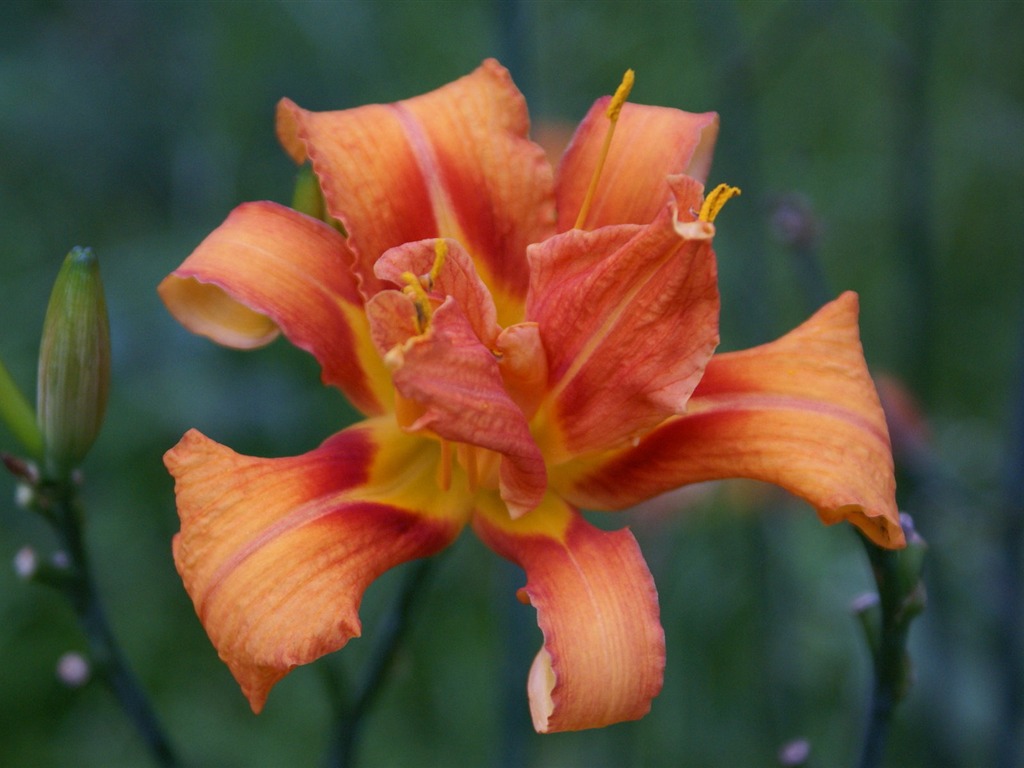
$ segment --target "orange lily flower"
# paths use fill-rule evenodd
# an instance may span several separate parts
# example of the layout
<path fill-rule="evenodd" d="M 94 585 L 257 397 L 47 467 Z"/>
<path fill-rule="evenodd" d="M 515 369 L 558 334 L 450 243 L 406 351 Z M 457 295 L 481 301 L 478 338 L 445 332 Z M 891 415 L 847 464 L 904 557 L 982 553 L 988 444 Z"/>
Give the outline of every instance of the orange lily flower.
<path fill-rule="evenodd" d="M 340 648 L 360 633 L 359 604 L 369 582 L 398 563 L 438 553 L 468 524 L 490 548 L 524 568 L 527 582 L 518 595 L 536 608 L 543 641 L 526 686 L 535 727 L 542 732 L 598 727 L 644 716 L 662 685 L 665 649 L 655 585 L 631 532 L 597 530 L 577 509 L 621 509 L 686 483 L 738 476 L 776 483 L 808 501 L 827 524 L 847 519 L 884 547 L 902 547 L 887 429 L 859 342 L 856 295 L 845 293 L 781 340 L 747 351 L 717 355 L 719 298 L 712 241 L 718 209 L 736 191 L 722 186 L 705 198 L 704 185 L 717 132 L 717 115 L 624 103 L 628 85 L 593 105 L 554 173 L 541 149 L 529 140 L 526 104 L 505 70 L 493 60 L 432 93 L 393 104 L 314 114 L 284 99 L 276 113 L 279 140 L 297 163 L 311 162 L 326 204 L 325 221 L 267 201 L 240 205 L 158 289 L 167 307 L 189 329 L 237 349 L 263 346 L 280 334 L 317 358 L 325 384 L 338 387 L 367 418 L 299 457 L 268 459 L 241 456 L 192 429 L 166 455 L 182 524 L 173 544 L 175 562 L 205 629 L 257 713 L 273 685 L 293 668 Z"/>

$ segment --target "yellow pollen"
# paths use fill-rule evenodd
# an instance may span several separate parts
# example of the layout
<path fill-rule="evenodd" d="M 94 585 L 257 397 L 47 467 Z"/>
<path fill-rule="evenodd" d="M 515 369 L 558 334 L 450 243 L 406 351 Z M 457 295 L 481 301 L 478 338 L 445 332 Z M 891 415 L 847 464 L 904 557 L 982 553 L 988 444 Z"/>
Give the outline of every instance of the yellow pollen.
<path fill-rule="evenodd" d="M 699 220 L 710 223 L 714 221 L 717 216 L 728 200 L 741 194 L 741 189 L 723 183 L 719 185 L 706 196 L 699 214 Z"/>
<path fill-rule="evenodd" d="M 606 116 L 614 123 L 618 118 L 623 105 L 627 99 L 633 86 L 635 79 L 634 71 L 631 69 L 627 69 L 620 84 L 612 98 L 606 111 Z"/>
<path fill-rule="evenodd" d="M 413 300 L 416 313 L 417 328 L 419 333 L 423 333 L 426 329 L 432 314 L 432 310 L 429 298 L 419 278 L 410 272 L 404 272 L 401 277 L 406 284 L 402 291 Z"/>
<path fill-rule="evenodd" d="M 599 156 L 596 166 L 574 227 L 577 229 L 582 228 L 588 214 L 608 153 L 614 132 L 623 106 L 632 88 L 635 79 L 633 70 L 629 69 L 625 73 L 621 83 L 612 97 L 606 110 L 606 115 L 609 120 L 609 125 Z"/>

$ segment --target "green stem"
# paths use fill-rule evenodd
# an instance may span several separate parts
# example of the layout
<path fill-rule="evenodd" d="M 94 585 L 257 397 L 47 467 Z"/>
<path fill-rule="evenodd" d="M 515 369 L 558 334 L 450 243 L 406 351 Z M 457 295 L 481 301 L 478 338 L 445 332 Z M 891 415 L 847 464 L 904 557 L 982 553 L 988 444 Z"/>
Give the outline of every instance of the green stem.
<path fill-rule="evenodd" d="M 165 768 L 177 767 L 178 761 L 142 687 L 128 665 L 107 619 L 91 572 L 82 534 L 82 507 L 74 484 L 69 478 L 56 481 L 44 480 L 38 484 L 36 506 L 45 518 L 51 522 L 69 558 L 69 578 L 63 582 L 63 589 L 77 615 L 86 638 L 97 675 L 111 690 L 147 746 L 156 764 Z"/>
<path fill-rule="evenodd" d="M 12 433 L 31 457 L 38 459 L 43 453 L 43 439 L 37 423 L 34 411 L 13 380 L 1 360 L 0 362 L 0 418 L 5 422 Z"/>
<path fill-rule="evenodd" d="M 911 619 L 918 613 L 919 598 L 912 593 L 907 593 L 900 577 L 900 552 L 880 548 L 862 536 L 878 590 L 881 613 L 880 633 L 873 653 L 874 669 L 872 695 L 859 764 L 859 768 L 876 768 L 882 764 L 892 716 L 896 706 L 906 693 L 909 679 L 909 659 L 905 648 Z M 923 589 L 919 582 L 915 589 Z"/>
<path fill-rule="evenodd" d="M 381 629 L 382 637 L 353 702 L 339 706 L 338 725 L 332 745 L 325 762 L 326 768 L 347 768 L 354 765 L 357 742 L 366 716 L 381 690 L 391 668 L 399 647 L 409 628 L 416 601 L 428 582 L 428 578 L 435 564 L 435 558 L 427 558 L 417 562 L 407 575 L 396 604 L 391 613 L 385 620 Z M 340 691 L 342 687 L 334 685 L 335 690 Z"/>

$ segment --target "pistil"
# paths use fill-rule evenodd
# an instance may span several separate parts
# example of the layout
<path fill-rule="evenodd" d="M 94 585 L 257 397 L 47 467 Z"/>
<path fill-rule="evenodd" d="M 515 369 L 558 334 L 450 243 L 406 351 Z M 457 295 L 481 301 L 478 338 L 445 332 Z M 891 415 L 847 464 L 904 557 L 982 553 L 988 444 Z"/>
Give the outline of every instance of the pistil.
<path fill-rule="evenodd" d="M 612 98 L 606 110 L 606 115 L 610 122 L 589 187 L 587 191 L 574 227 L 578 229 L 582 228 L 588 214 L 608 153 L 614 132 L 617 123 L 623 106 L 632 88 L 634 81 L 634 71 L 630 68 L 625 73 L 619 86 Z"/>

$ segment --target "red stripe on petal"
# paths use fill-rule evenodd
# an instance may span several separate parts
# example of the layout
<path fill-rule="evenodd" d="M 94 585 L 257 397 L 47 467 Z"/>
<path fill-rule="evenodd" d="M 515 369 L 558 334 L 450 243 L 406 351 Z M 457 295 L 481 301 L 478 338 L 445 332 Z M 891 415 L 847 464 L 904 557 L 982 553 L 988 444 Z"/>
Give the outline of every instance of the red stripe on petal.
<path fill-rule="evenodd" d="M 285 98 L 278 107 L 278 135 L 293 157 L 308 156 L 319 179 L 328 210 L 333 217 L 341 221 L 349 235 L 349 244 L 354 254 L 353 269 L 358 276 L 360 290 L 367 299 L 385 287 L 373 273 L 373 265 L 384 251 L 399 244 L 436 236 L 437 228 L 427 182 L 423 177 L 416 155 L 408 143 L 404 129 L 391 108 L 383 105 L 371 105 L 348 110 L 321 112 L 306 111 Z"/>
<path fill-rule="evenodd" d="M 576 468 L 563 468 L 556 478 L 560 489 L 577 504 L 598 508 L 623 508 L 684 484 L 708 480 L 741 477 L 775 483 L 810 502 L 826 524 L 848 519 L 882 547 L 903 547 L 904 537 L 898 520 L 891 450 L 885 420 L 858 341 L 856 295 L 848 292 L 821 310 L 801 326 L 772 344 L 714 357 L 684 416 L 666 422 L 630 449 L 581 461 Z"/>
<path fill-rule="evenodd" d="M 657 221 L 646 227 L 626 225 L 589 232 L 574 230 L 555 237 L 531 249 L 531 288 L 527 306 L 528 318 L 538 323 L 549 361 L 551 419 L 555 420 L 562 445 L 550 455 L 557 457 L 610 448 L 655 426 L 672 414 L 681 413 L 718 341 L 718 299 L 716 266 L 708 232 L 695 222 L 677 227 L 672 207 L 666 207 Z"/>
<path fill-rule="evenodd" d="M 432 93 L 401 103 L 414 119 L 409 125 L 424 136 L 439 175 L 431 181 L 438 185 L 438 222 L 451 222 L 452 231 L 443 230 L 437 234 L 458 239 L 473 257 L 481 276 L 492 291 L 503 326 L 522 319 L 522 307 L 528 284 L 526 247 L 553 234 L 555 217 L 553 172 L 542 148 L 528 140 L 529 121 L 526 104 L 507 71 L 495 61 L 487 60 L 474 73 Z"/>
<path fill-rule="evenodd" d="M 188 329 L 235 348 L 252 348 L 271 342 L 280 330 L 295 345 L 311 353 L 321 365 L 323 382 L 340 388 L 364 414 L 382 413 L 390 405 L 391 391 L 388 375 L 371 342 L 361 299 L 348 265 L 350 257 L 343 237 L 330 226 L 274 202 L 245 203 L 234 210 L 157 289 L 172 314 Z"/>
<path fill-rule="evenodd" d="M 432 237 L 449 237 L 459 240 L 475 260 L 480 274 L 493 293 L 503 325 L 520 319 L 528 281 L 525 246 L 553 233 L 554 215 L 553 173 L 541 149 L 526 139 L 529 124 L 525 103 L 505 69 L 489 60 L 474 72 L 430 93 L 387 106 L 375 105 L 349 110 L 320 113 L 306 112 L 286 100 L 278 110 L 278 134 L 285 147 L 296 160 L 308 155 L 319 178 L 330 213 L 346 226 L 367 297 L 384 287 L 371 270 L 376 259 L 391 247 Z"/>
<path fill-rule="evenodd" d="M 489 547 L 526 570 L 527 584 L 523 591 L 537 611 L 545 642 L 529 674 L 528 692 L 535 728 L 541 733 L 595 728 L 644 717 L 662 686 L 665 657 L 664 635 L 660 622 L 656 587 L 633 535 L 626 530 L 606 532 L 587 524 L 577 512 L 551 495 L 542 506 L 519 521 L 511 522 L 486 508 L 473 517 L 474 530 Z"/>
<path fill-rule="evenodd" d="M 260 711 L 271 687 L 297 665 L 304 664 L 341 647 L 360 632 L 358 610 L 365 588 L 384 571 L 407 560 L 434 554 L 453 540 L 466 518 L 468 498 L 438 493 L 433 481 L 438 455 L 431 443 L 410 438 L 381 423 L 367 423 L 340 433 L 312 452 L 295 458 L 261 459 L 239 455 L 192 430 L 164 458 L 174 478 L 181 528 L 174 540 L 175 563 L 211 641 L 236 678 L 255 711 Z"/>

